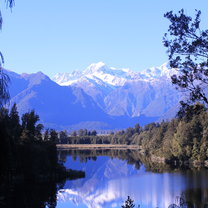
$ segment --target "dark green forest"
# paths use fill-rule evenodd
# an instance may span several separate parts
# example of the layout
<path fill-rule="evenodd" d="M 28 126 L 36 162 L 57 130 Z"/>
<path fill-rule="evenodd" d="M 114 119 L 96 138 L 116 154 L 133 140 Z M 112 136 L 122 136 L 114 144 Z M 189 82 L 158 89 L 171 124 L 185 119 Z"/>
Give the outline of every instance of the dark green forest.
<path fill-rule="evenodd" d="M 39 116 L 33 111 L 23 114 L 21 118 L 21 123 L 17 110 L 16 105 L 14 105 L 10 111 L 4 108 L 1 108 L 0 113 L 0 133 L 1 137 L 0 144 L 0 155 L 1 177 L 6 178 L 11 177 L 18 177 L 26 179 L 39 180 L 43 178 L 48 180 L 53 179 L 59 178 L 59 177 L 63 178 L 69 174 L 69 171 L 66 171 L 63 165 L 58 162 L 57 153 L 54 134 L 57 133 L 53 130 L 50 130 L 48 137 L 43 137 L 41 132 L 43 128 L 42 124 L 38 124 Z"/>
<path fill-rule="evenodd" d="M 48 137 L 44 138 L 41 132 L 44 126 L 38 122 L 40 117 L 33 111 L 23 114 L 20 120 L 15 104 L 10 111 L 2 107 L 0 111 L 0 136 L 1 134 L 0 144 L 0 207 L 29 207 L 34 208 L 47 206 L 52 207 L 56 207 L 56 196 L 57 190 L 63 186 L 66 179 L 74 179 L 86 176 L 83 171 L 68 170 L 58 161 L 57 152 L 54 136 L 54 130 L 50 130 Z"/>
<path fill-rule="evenodd" d="M 205 166 L 208 158 L 207 144 L 208 140 L 208 113 L 204 107 L 204 106 L 200 104 L 195 104 L 197 105 L 190 106 L 184 114 L 184 115 L 174 119 L 168 122 L 154 123 L 145 126 L 139 134 L 134 134 L 132 137 L 132 144 L 140 145 L 147 155 L 153 155 L 161 157 L 168 161 L 189 162 L 193 163 L 196 166 Z"/>

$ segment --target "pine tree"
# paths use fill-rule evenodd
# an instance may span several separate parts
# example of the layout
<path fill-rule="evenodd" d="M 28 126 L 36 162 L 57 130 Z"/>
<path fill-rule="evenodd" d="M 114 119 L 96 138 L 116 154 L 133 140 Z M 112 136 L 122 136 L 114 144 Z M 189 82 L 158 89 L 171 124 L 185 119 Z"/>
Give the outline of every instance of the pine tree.
<path fill-rule="evenodd" d="M 128 200 L 126 200 L 124 205 L 122 205 L 122 208 L 134 208 L 135 206 L 136 205 L 132 202 L 134 202 L 130 197 L 129 195 L 127 199 Z"/>
<path fill-rule="evenodd" d="M 17 111 L 17 107 L 16 104 L 14 104 L 11 109 L 10 113 L 9 114 L 10 119 L 9 122 L 10 134 L 12 138 L 13 142 L 13 143 L 17 143 L 19 141 L 17 141 L 19 137 L 21 132 L 21 128 L 20 123 L 19 125 L 20 119 Z"/>

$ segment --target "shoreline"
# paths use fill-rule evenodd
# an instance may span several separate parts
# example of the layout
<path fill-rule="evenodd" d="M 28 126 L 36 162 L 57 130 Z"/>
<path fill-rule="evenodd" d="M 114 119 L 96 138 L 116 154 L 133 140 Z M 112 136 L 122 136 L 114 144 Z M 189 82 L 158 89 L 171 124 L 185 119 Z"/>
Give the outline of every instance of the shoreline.
<path fill-rule="evenodd" d="M 141 148 L 137 145 L 122 145 L 114 144 L 116 145 L 112 144 L 58 144 L 56 145 L 58 150 L 76 149 L 130 149 L 141 150 Z"/>
<path fill-rule="evenodd" d="M 174 161 L 167 160 L 163 157 L 158 156 L 151 154 L 149 156 L 145 156 L 144 154 L 144 150 L 142 150 L 141 146 L 137 145 L 116 144 L 115 144 L 57 144 L 56 146 L 58 151 L 59 150 L 136 150 L 142 155 L 146 157 L 148 157 L 151 162 L 156 164 L 156 167 L 158 164 L 169 165 L 175 167 L 184 168 L 182 169 L 187 168 L 189 169 L 194 168 L 208 168 L 208 160 L 204 161 L 205 162 L 195 161 L 197 160 L 193 161 L 188 160 L 184 161 L 180 161 L 172 160 Z"/>

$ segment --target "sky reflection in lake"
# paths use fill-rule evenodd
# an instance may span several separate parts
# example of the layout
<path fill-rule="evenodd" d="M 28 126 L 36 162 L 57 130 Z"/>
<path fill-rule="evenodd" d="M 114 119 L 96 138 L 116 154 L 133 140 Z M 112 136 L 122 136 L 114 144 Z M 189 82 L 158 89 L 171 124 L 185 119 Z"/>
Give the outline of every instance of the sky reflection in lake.
<path fill-rule="evenodd" d="M 80 170 L 84 170 L 86 173 L 86 177 L 82 179 L 66 182 L 64 189 L 59 191 L 57 205 L 58 208 L 72 207 L 87 208 L 113 208 L 121 207 L 122 203 L 127 199 L 127 195 L 131 197 L 137 205 L 140 204 L 142 208 L 168 208 L 169 204 L 176 203 L 177 196 L 179 196 L 183 193 L 185 198 L 189 201 L 192 200 L 196 207 L 200 207 L 208 201 L 208 180 L 207 182 L 208 175 L 207 171 L 194 172 L 190 171 L 175 173 L 158 173 L 146 172 L 143 164 L 138 171 L 133 165 L 127 164 L 126 160 L 113 159 L 107 156 L 99 156 L 96 161 L 92 160 L 89 160 L 85 163 L 81 163 L 78 157 L 75 162 L 69 155 L 65 164 L 69 168 Z"/>

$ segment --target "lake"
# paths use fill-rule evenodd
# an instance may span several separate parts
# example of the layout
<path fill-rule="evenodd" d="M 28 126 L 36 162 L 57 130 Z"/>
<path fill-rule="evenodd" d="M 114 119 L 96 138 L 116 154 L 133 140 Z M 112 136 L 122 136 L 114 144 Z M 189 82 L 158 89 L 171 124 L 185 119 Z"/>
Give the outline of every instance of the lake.
<path fill-rule="evenodd" d="M 85 171 L 86 177 L 81 179 L 66 181 L 65 185 L 58 191 L 57 198 L 57 208 L 75 207 L 82 208 L 120 208 L 129 195 L 134 201 L 134 203 L 142 208 L 168 208 L 171 203 L 179 204 L 180 199 L 188 203 L 182 207 L 208 207 L 208 170 L 198 170 L 178 170 L 170 171 L 170 169 L 164 168 L 155 168 L 157 172 L 150 171 L 150 164 L 145 164 L 140 160 L 137 152 L 132 150 L 86 150 L 71 150 L 67 151 L 59 151 L 59 159 L 64 162 L 65 166 L 72 169 Z"/>

